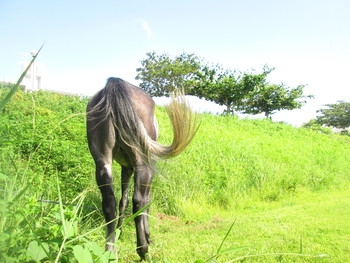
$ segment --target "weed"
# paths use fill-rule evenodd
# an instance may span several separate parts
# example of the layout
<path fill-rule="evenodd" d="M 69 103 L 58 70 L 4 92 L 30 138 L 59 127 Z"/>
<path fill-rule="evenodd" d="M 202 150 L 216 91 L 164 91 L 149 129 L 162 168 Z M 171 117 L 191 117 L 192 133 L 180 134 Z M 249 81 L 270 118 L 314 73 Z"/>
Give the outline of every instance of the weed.
<path fill-rule="evenodd" d="M 265 120 L 243 120 L 236 118 L 203 114 L 201 128 L 189 148 L 175 160 L 159 162 L 152 189 L 154 201 L 151 212 L 175 216 L 179 220 L 168 222 L 153 216 L 150 225 L 155 244 L 151 249 L 150 261 L 191 262 L 200 257 L 213 261 L 229 262 L 234 257 L 237 261 L 253 259 L 258 262 L 277 262 L 293 256 L 297 262 L 309 262 L 292 255 L 327 253 L 331 262 L 343 262 L 350 250 L 344 246 L 350 233 L 348 199 L 346 192 L 350 183 L 348 158 L 350 151 L 349 143 L 315 132 Z M 19 90 L 4 104 L 0 117 L 0 261 L 9 262 L 46 261 L 69 262 L 73 259 L 79 262 L 106 262 L 113 259 L 113 255 L 104 252 L 104 218 L 98 210 L 85 209 L 84 205 L 100 207 L 100 195 L 93 176 L 94 166 L 87 147 L 85 132 L 85 108 L 88 99 L 45 92 L 26 93 Z M 135 237 L 134 229 L 130 224 L 132 217 L 124 225 L 125 233 L 117 245 L 121 248 L 120 261 L 126 262 L 137 259 L 133 244 Z M 160 125 L 160 140 L 168 144 L 171 139 L 171 128 L 163 108 L 157 107 L 156 112 Z M 116 189 L 120 183 L 120 168 L 113 168 Z M 54 200 L 59 204 L 38 202 L 37 199 Z M 227 224 L 233 218 L 238 218 L 234 228 Z M 250 244 L 250 249 L 241 251 L 241 244 Z M 213 216 L 220 216 L 220 222 L 212 222 Z M 235 233 L 235 239 L 228 235 L 227 229 Z M 225 250 L 224 242 L 234 249 Z M 0 89 L 1 94 L 7 93 L 7 89 Z M 285 251 L 294 253 L 275 253 L 275 251 Z M 300 233 L 304 233 L 301 246 Z M 215 251 L 214 256 L 209 255 L 211 251 Z M 218 250 L 215 244 L 221 244 Z"/>

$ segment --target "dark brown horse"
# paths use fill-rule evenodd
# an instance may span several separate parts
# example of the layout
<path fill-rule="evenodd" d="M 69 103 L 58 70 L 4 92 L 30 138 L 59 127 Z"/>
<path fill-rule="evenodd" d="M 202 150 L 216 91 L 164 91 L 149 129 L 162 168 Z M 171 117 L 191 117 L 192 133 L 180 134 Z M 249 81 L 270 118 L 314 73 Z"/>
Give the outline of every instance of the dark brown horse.
<path fill-rule="evenodd" d="M 157 143 L 158 131 L 158 125 L 154 113 L 155 104 L 151 97 L 142 90 L 135 86 L 118 78 L 109 78 L 106 86 L 95 95 L 87 105 L 87 133 L 89 148 L 96 165 L 96 180 L 102 195 L 102 205 L 107 227 L 106 250 L 117 252 L 115 248 L 116 204 L 113 187 L 112 168 L 113 158 L 122 166 L 121 176 L 122 180 L 121 187 L 122 194 L 119 206 L 119 215 L 117 227 L 121 227 L 124 212 L 128 203 L 128 190 L 131 177 L 134 173 L 133 213 L 135 213 L 149 204 L 151 199 L 150 190 L 156 161 L 161 158 L 169 158 L 181 153 L 192 140 L 198 128 L 197 122 L 182 95 L 173 98 L 172 102 L 166 107 L 173 129 L 174 136 L 172 144 L 168 146 Z M 148 208 L 135 219 L 137 238 L 137 251 L 141 259 L 145 259 L 145 255 L 148 251 L 148 246 L 150 242 L 150 233 L 148 225 Z"/>

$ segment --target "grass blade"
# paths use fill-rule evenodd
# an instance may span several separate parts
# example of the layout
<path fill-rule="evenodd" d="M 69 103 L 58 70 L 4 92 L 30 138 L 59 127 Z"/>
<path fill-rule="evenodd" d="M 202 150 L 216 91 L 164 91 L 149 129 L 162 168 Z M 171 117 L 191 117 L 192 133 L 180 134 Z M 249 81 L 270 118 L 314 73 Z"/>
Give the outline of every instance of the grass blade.
<path fill-rule="evenodd" d="M 237 220 L 235 220 L 230 227 L 221 243 L 217 251 L 217 255 L 220 255 L 222 247 L 223 247 L 223 245 L 231 231 L 236 221 Z"/>
<path fill-rule="evenodd" d="M 59 183 L 58 175 L 56 174 L 57 185 L 58 195 L 60 211 L 60 214 L 61 218 L 64 231 L 64 235 L 66 236 L 67 232 L 66 223 L 64 215 L 64 211 L 61 195 Z"/>
<path fill-rule="evenodd" d="M 132 221 L 138 216 L 145 210 L 150 207 L 150 206 L 152 202 L 150 203 L 139 210 L 131 216 L 127 218 L 123 221 L 123 225 L 127 224 Z"/>
<path fill-rule="evenodd" d="M 16 204 L 17 201 L 22 197 L 25 192 L 31 185 L 33 180 L 30 182 L 18 192 L 15 196 L 8 204 L 7 208 L 9 209 L 13 206 L 12 205 Z"/>
<path fill-rule="evenodd" d="M 85 233 L 67 241 L 66 240 L 66 244 L 67 244 L 71 243 L 88 235 L 106 226 L 113 221 L 119 220 L 117 219 L 119 218 L 115 218 L 115 219 L 89 231 Z M 123 225 L 128 223 L 132 221 L 134 218 L 138 216 L 152 204 L 150 203 L 142 208 L 134 214 L 123 221 Z M 118 230 L 120 234 L 120 229 L 116 229 L 116 234 L 118 237 Z"/>
<path fill-rule="evenodd" d="M 15 93 L 18 89 L 22 81 L 25 76 L 36 59 L 39 54 L 41 50 L 44 45 L 44 43 L 40 48 L 38 52 L 33 57 L 31 61 L 25 70 L 21 75 L 17 82 L 12 88 L 5 98 L 0 102 L 0 110 L 2 110 L 9 101 L 11 98 Z"/>

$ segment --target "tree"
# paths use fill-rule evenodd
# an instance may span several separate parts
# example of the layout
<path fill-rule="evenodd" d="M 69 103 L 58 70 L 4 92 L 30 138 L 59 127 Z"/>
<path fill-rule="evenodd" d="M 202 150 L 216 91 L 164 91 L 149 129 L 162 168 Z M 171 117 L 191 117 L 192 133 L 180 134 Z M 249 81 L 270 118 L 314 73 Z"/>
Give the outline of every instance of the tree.
<path fill-rule="evenodd" d="M 196 55 L 183 53 L 173 59 L 165 54 L 159 55 L 154 52 L 149 52 L 147 58 L 141 61 L 141 67 L 137 69 L 138 73 L 136 79 L 142 80 L 141 87 L 152 96 L 168 96 L 175 88 L 183 88 L 186 94 L 200 97 L 225 106 L 227 114 L 232 114 L 236 111 L 242 110 L 246 113 L 255 114 L 262 112 L 268 117 L 276 111 L 284 109 L 290 109 L 300 108 L 305 102 L 300 100 L 311 96 L 303 96 L 303 84 L 293 89 L 285 87 L 284 84 L 274 85 L 267 84 L 267 76 L 275 69 L 264 66 L 261 73 L 257 74 L 255 71 L 242 73 L 238 71 L 224 70 L 221 66 L 205 64 Z"/>
<path fill-rule="evenodd" d="M 253 114 L 265 113 L 265 115 L 267 118 L 276 112 L 284 109 L 291 110 L 300 108 L 307 102 L 304 100 L 299 100 L 302 99 L 311 98 L 314 96 L 304 96 L 303 93 L 304 85 L 300 85 L 294 88 L 285 87 L 285 84 L 270 84 L 266 83 L 260 87 L 259 91 L 249 96 L 245 102 L 244 113 Z"/>
<path fill-rule="evenodd" d="M 192 90 L 192 94 L 214 102 L 220 105 L 226 106 L 226 114 L 232 114 L 236 111 L 242 109 L 245 97 L 246 99 L 249 94 L 255 94 L 266 81 L 266 77 L 273 69 L 266 66 L 263 67 L 263 72 L 260 74 L 246 73 L 242 73 L 238 71 L 225 71 L 219 66 L 205 66 L 199 75 L 199 81 L 196 86 Z"/>
<path fill-rule="evenodd" d="M 332 127 L 340 128 L 344 130 L 348 127 L 350 126 L 350 102 L 341 101 L 337 101 L 339 102 L 335 104 L 327 104 L 325 105 L 329 108 L 324 109 L 321 109 L 317 112 L 321 112 L 322 116 L 317 116 L 317 120 L 320 124 Z"/>
<path fill-rule="evenodd" d="M 331 128 L 322 126 L 316 119 L 312 119 L 308 122 L 303 124 L 302 127 L 307 129 L 319 132 L 325 134 L 330 134 L 332 133 L 332 129 Z"/>
<path fill-rule="evenodd" d="M 142 67 L 136 69 L 138 73 L 135 79 L 142 80 L 140 87 L 152 96 L 168 96 L 174 89 L 179 88 L 184 89 L 185 93 L 190 94 L 189 90 L 193 87 L 197 77 L 197 73 L 200 68 L 200 59 L 193 54 L 189 54 L 183 53 L 173 59 L 170 58 L 167 54 L 157 55 L 155 51 L 147 53 L 147 58 L 141 61 Z"/>

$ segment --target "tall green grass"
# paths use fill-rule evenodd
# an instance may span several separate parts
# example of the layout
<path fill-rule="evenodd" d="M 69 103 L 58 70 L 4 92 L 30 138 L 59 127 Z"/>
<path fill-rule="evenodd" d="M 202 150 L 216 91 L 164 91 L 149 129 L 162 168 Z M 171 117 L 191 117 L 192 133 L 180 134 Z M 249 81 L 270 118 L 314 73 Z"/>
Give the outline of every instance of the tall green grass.
<path fill-rule="evenodd" d="M 167 178 L 160 177 L 156 178 L 155 189 L 156 194 L 170 193 L 174 203 L 171 208 L 168 203 L 164 211 L 171 213 L 179 213 L 181 209 L 181 203 L 190 203 L 207 206 L 218 206 L 229 209 L 233 207 L 242 207 L 256 201 L 276 201 L 284 199 L 304 191 L 320 191 L 326 189 L 348 187 L 350 178 L 348 157 L 350 148 L 349 143 L 301 128 L 297 128 L 281 123 L 275 123 L 267 119 L 263 120 L 245 120 L 224 116 L 203 115 L 201 128 L 189 149 L 175 161 L 163 162 L 159 164 L 159 172 Z M 161 139 L 169 142 L 171 135 L 168 129 L 164 131 L 165 126 L 162 122 Z M 156 201 L 163 196 L 157 196 Z M 166 120 L 161 120 L 166 124 Z"/>
<path fill-rule="evenodd" d="M 350 212 L 344 204 L 349 196 L 336 194 L 346 192 L 350 183 L 349 167 L 350 145 L 340 137 L 334 138 L 308 130 L 266 120 L 249 120 L 203 114 L 201 126 L 194 140 L 186 151 L 176 159 L 159 162 L 152 189 L 153 199 L 151 210 L 151 233 L 155 239 L 149 258 L 149 262 L 193 262 L 197 260 L 227 262 L 240 258 L 257 262 L 314 262 L 325 258 L 308 258 L 295 256 L 300 253 L 310 255 L 328 254 L 335 259 L 326 258 L 331 262 L 344 259 L 348 252 L 341 242 L 348 233 L 346 223 L 342 223 Z M 0 261 L 71 262 L 105 262 L 112 259 L 110 255 L 104 253 L 104 220 L 100 210 L 100 195 L 95 183 L 93 162 L 87 147 L 85 132 L 85 108 L 88 99 L 43 92 L 25 93 L 18 90 L 4 107 L 0 116 L 0 185 L 1 189 L 0 228 Z M 120 262 L 131 262 L 139 260 L 135 250 L 135 230 L 130 221 L 125 224 L 122 239 L 118 242 Z M 170 124 L 164 109 L 159 107 L 156 112 L 160 125 L 160 141 L 169 143 L 172 137 Z M 113 169 L 117 196 L 120 182 L 119 176 L 120 170 L 116 164 Z M 340 227 L 333 231 L 317 212 L 318 208 L 322 210 L 326 219 Z M 38 202 L 38 199 L 57 201 L 58 204 Z M 0 89 L 0 96 L 8 94 L 8 89 Z M 233 221 L 237 221 L 229 233 Z M 301 230 L 297 225 L 302 224 Z M 132 214 L 129 207 L 128 214 Z"/>
<path fill-rule="evenodd" d="M 0 176 L 1 189 L 0 224 L 0 262 L 71 262 L 73 258 L 79 262 L 104 262 L 115 261 L 115 255 L 104 251 L 99 244 L 86 240 L 85 236 L 98 230 L 102 227 L 94 228 L 87 233 L 80 235 L 80 228 L 85 225 L 91 226 L 91 215 L 98 210 L 83 214 L 83 203 L 87 190 L 80 193 L 71 203 L 77 202 L 76 205 L 65 207 L 62 202 L 61 192 L 57 175 L 57 188 L 58 202 L 49 201 L 49 203 L 58 204 L 58 207 L 41 203 L 47 200 L 38 199 L 38 187 L 44 189 L 45 185 L 38 185 L 36 175 L 30 164 L 35 163 L 35 159 L 40 151 L 43 142 L 49 142 L 52 148 L 50 133 L 45 133 L 38 139 L 36 123 L 37 110 L 33 96 L 31 97 L 33 104 L 30 128 L 21 130 L 16 127 L 19 121 L 16 117 L 27 115 L 25 111 L 19 111 L 17 106 L 15 111 L 10 107 L 5 108 L 16 93 L 22 80 L 40 52 L 40 48 L 18 80 L 9 90 L 1 90 L 0 95 L 7 94 L 0 102 L 0 108 L 3 112 L 3 131 L 0 143 L 4 146 L 1 152 L 2 162 Z M 7 114 L 10 119 L 5 118 L 7 111 L 15 114 Z M 15 127 L 14 137 L 10 135 Z M 19 149 L 23 149 L 24 151 L 16 149 L 16 145 L 20 145 Z M 19 135 L 24 132 L 26 139 Z M 24 123 L 22 127 L 27 127 L 28 123 Z M 15 159 L 23 159 L 23 162 Z M 50 187 L 45 189 L 50 191 Z M 7 130 L 7 137 L 5 135 Z"/>

